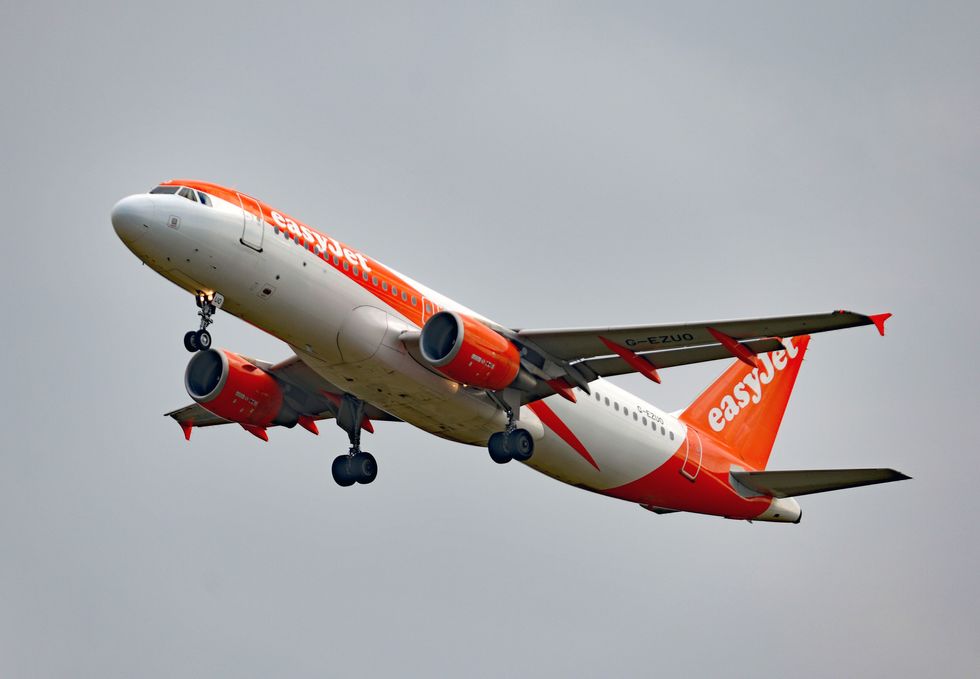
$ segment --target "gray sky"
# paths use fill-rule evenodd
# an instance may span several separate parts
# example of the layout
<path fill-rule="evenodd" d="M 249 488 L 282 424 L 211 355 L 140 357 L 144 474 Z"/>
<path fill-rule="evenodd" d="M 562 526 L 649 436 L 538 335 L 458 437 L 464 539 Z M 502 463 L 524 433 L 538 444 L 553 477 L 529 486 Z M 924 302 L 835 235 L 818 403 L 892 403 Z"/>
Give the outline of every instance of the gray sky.
<path fill-rule="evenodd" d="M 0 172 L 7 226 L 2 258 L 5 433 L 0 468 L 0 677 L 237 677 L 363 675 L 571 676 L 679 674 L 828 676 L 967 675 L 978 668 L 977 397 L 977 227 L 980 222 L 980 14 L 975 3 L 616 4 L 367 5 L 346 7 L 93 4 L 70 7 L 7 2 L 0 9 Z M 268 445 L 233 427 L 196 432 L 190 445 L 163 412 L 184 404 L 182 335 L 195 321 L 193 301 L 137 261 L 114 236 L 108 217 L 114 200 L 176 175 L 212 180 L 252 193 L 503 323 L 523 327 L 669 322 L 848 308 L 896 314 L 884 340 L 867 328 L 815 337 L 774 450 L 771 468 L 895 466 L 915 481 L 804 498 L 802 525 L 752 525 L 690 515 L 659 516 L 565 486 L 518 465 L 495 466 L 482 450 L 445 442 L 403 425 L 381 424 L 366 445 L 380 459 L 380 479 L 370 487 L 339 489 L 328 467 L 347 442 L 340 429 L 273 431 Z M 723 364 L 666 370 L 662 387 L 634 377 L 618 381 L 668 410 L 686 406 Z M 234 318 L 217 317 L 216 344 L 276 361 L 289 349 Z"/>

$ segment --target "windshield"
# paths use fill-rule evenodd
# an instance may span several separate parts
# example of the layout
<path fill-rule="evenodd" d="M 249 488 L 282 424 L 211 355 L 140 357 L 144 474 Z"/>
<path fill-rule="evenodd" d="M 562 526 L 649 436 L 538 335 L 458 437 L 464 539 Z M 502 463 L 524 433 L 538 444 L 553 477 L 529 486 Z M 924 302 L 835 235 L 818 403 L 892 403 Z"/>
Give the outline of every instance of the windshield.
<path fill-rule="evenodd" d="M 206 194 L 187 187 L 183 187 L 168 185 L 159 185 L 150 191 L 151 194 L 175 194 L 185 198 L 193 202 L 202 204 L 208 206 L 212 205 L 210 197 Z"/>

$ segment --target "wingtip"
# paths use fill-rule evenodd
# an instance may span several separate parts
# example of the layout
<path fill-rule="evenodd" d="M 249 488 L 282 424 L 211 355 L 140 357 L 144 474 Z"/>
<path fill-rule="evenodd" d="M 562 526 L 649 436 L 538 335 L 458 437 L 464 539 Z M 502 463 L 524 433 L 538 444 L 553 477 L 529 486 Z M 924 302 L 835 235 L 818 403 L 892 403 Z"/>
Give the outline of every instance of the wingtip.
<path fill-rule="evenodd" d="M 179 422 L 185 438 L 188 442 L 190 440 L 193 427 L 192 423 Z"/>
<path fill-rule="evenodd" d="M 890 313 L 882 313 L 868 316 L 877 329 L 881 336 L 885 336 L 885 322 L 894 314 Z"/>

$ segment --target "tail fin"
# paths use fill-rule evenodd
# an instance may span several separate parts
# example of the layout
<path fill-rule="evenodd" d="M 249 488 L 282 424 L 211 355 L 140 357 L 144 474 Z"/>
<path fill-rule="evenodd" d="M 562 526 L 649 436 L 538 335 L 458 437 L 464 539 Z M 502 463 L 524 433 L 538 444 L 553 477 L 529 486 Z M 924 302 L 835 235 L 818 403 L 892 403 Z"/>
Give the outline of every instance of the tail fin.
<path fill-rule="evenodd" d="M 757 355 L 759 367 L 751 367 L 741 360 L 736 361 L 682 413 L 681 419 L 725 444 L 752 469 L 760 470 L 766 467 L 781 421 L 810 339 L 807 335 L 782 340 L 786 349 Z"/>

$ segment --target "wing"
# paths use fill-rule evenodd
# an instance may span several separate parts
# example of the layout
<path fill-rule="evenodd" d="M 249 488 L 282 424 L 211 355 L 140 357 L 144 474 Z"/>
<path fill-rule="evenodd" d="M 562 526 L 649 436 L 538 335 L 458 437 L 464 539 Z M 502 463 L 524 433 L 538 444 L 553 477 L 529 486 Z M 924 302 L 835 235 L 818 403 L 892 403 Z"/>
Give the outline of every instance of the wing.
<path fill-rule="evenodd" d="M 753 355 L 782 348 L 781 338 L 874 324 L 884 335 L 884 322 L 891 314 L 865 315 L 847 311 L 835 311 L 829 313 L 747 319 L 657 325 L 564 329 L 525 329 L 516 331 L 513 339 L 557 363 L 563 362 L 574 367 L 587 382 L 599 377 L 639 371 L 656 380 L 656 369 L 733 357 L 751 362 Z"/>
<path fill-rule="evenodd" d="M 847 311 L 834 311 L 830 313 L 675 324 L 563 329 L 511 329 L 487 322 L 488 327 L 510 339 L 520 351 L 522 374 L 530 376 L 496 394 L 512 408 L 555 394 L 574 401 L 574 386 L 590 394 L 589 383 L 599 378 L 637 372 L 660 383 L 659 369 L 734 357 L 756 366 L 755 354 L 784 349 L 781 338 L 873 324 L 883 336 L 885 322 L 892 314 L 865 315 Z M 421 332 L 407 331 L 398 336 L 410 355 L 436 374 L 442 374 L 426 362 L 420 351 Z"/>
<path fill-rule="evenodd" d="M 336 417 L 344 391 L 319 375 L 295 355 L 277 364 L 272 364 L 251 358 L 247 359 L 275 377 L 284 387 L 284 396 L 288 404 L 296 411 L 312 421 L 319 421 Z M 234 423 L 210 412 L 202 405 L 195 403 L 164 414 L 175 420 L 183 429 L 185 437 L 189 439 L 192 428 Z M 364 415 L 370 421 L 400 421 L 396 417 L 370 404 L 365 403 Z"/>

